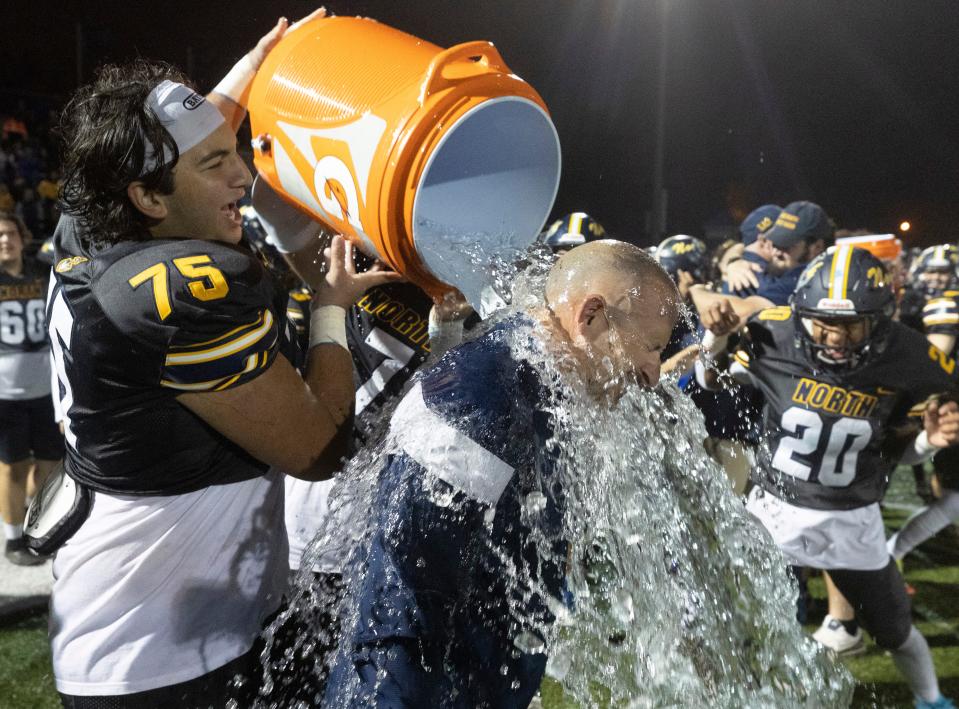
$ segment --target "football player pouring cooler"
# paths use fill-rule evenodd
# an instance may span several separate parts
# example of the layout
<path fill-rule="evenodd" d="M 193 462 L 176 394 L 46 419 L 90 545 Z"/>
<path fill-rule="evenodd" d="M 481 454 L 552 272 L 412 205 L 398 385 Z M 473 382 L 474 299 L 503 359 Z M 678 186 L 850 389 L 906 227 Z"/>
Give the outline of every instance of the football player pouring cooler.
<path fill-rule="evenodd" d="M 953 707 L 940 693 L 928 645 L 911 622 L 911 607 L 899 572 L 887 549 L 879 503 L 896 463 L 912 463 L 959 441 L 959 406 L 931 398 L 956 389 L 955 362 L 927 342 L 920 334 L 891 320 L 895 301 L 881 262 L 864 250 L 840 245 L 817 257 L 804 269 L 789 306 L 763 310 L 750 317 L 728 369 L 737 381 L 756 387 L 764 395 L 764 426 L 768 447 L 759 457 L 748 507 L 773 537 L 791 564 L 826 569 L 879 646 L 888 649 L 916 695 L 917 706 Z M 712 353 L 726 353 L 729 333 L 740 319 L 729 301 L 717 301 L 700 313 L 716 339 L 707 345 Z M 904 440 L 896 435 L 897 426 L 906 423 L 909 410 L 925 403 L 924 430 Z M 716 373 L 699 363 L 696 374 L 703 385 L 716 386 Z"/>
<path fill-rule="evenodd" d="M 64 486 L 80 491 L 69 514 L 51 520 L 47 542 L 58 547 L 50 610 L 52 661 L 57 688 L 67 707 L 225 706 L 231 698 L 241 706 L 251 706 L 256 682 L 234 683 L 236 674 L 252 674 L 258 655 L 254 642 L 285 592 L 287 571 L 282 478 L 273 468 L 308 479 L 327 479 L 338 467 L 351 431 L 352 367 L 345 341 L 345 309 L 369 287 L 397 278 L 395 274 L 354 272 L 350 247 L 334 238 L 325 279 L 314 286 L 310 348 L 302 378 L 293 365 L 299 360 L 286 314 L 287 296 L 249 250 L 239 247 L 241 220 L 237 207 L 252 179 L 235 146 L 246 90 L 264 56 L 289 27 L 282 19 L 205 99 L 171 66 L 146 62 L 102 68 L 91 85 L 81 88 L 63 112 L 66 143 L 65 210 L 55 237 L 56 266 L 47 311 L 67 440 Z"/>

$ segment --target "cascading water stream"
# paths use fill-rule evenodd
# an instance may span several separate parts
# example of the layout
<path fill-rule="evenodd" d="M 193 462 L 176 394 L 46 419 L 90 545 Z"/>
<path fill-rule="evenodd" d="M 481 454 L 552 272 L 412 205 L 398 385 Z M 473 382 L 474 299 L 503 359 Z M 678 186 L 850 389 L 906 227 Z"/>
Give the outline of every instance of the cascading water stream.
<path fill-rule="evenodd" d="M 547 563 L 558 542 L 568 542 L 565 599 L 546 599 L 555 622 L 521 617 L 525 629 L 512 640 L 518 652 L 545 652 L 549 658 L 547 674 L 561 683 L 566 698 L 583 707 L 848 707 L 854 683 L 847 671 L 804 633 L 795 619 L 796 586 L 781 552 L 732 492 L 722 468 L 705 453 L 703 416 L 671 381 L 651 390 L 628 384 L 614 403 L 600 405 L 574 373 L 559 370 L 554 348 L 519 337 L 511 345 L 515 360 L 529 362 L 550 392 L 543 407 L 552 415 L 555 474 L 565 500 L 560 540 L 536 523 L 546 504 L 545 494 L 534 485 L 523 501 L 523 521 L 534 529 L 533 541 Z M 345 538 L 349 546 L 362 545 L 377 475 L 388 455 L 396 451 L 396 431 L 386 434 L 390 406 L 379 423 L 381 439 L 358 454 L 339 477 L 331 499 L 331 513 L 304 557 L 288 610 L 266 631 L 267 644 L 290 616 L 308 625 L 281 659 L 268 663 L 264 707 L 286 706 L 271 696 L 273 678 L 283 675 L 293 655 L 309 657 L 324 638 L 311 585 L 311 567 L 320 550 Z M 495 282 L 513 303 L 494 318 L 497 322 L 538 307 L 549 258 L 533 248 L 522 272 L 500 273 Z M 531 594 L 547 595 L 529 569 L 518 569 L 503 555 L 503 564 L 510 574 L 511 606 L 520 617 Z M 339 608 L 344 629 L 357 622 L 351 598 L 365 570 L 361 562 L 348 567 L 346 598 Z M 448 486 L 423 482 L 434 503 L 457 515 L 456 497 Z"/>

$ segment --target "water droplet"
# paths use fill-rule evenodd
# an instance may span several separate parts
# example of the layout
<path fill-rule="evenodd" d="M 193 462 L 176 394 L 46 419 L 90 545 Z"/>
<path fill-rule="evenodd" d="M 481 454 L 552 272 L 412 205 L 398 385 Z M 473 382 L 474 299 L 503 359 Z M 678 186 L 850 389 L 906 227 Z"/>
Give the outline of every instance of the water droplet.
<path fill-rule="evenodd" d="M 528 654 L 535 654 L 544 652 L 545 648 L 545 644 L 542 639 L 533 633 L 528 631 L 523 631 L 514 638 L 514 645 L 522 652 Z"/>
<path fill-rule="evenodd" d="M 627 625 L 631 624 L 635 617 L 633 599 L 629 592 L 623 589 L 618 589 L 613 595 L 613 602 L 612 607 L 615 615 L 622 623 Z"/>
<path fill-rule="evenodd" d="M 523 503 L 525 511 L 529 515 L 535 515 L 541 512 L 546 508 L 547 500 L 546 496 L 541 491 L 534 491 L 525 496 Z"/>

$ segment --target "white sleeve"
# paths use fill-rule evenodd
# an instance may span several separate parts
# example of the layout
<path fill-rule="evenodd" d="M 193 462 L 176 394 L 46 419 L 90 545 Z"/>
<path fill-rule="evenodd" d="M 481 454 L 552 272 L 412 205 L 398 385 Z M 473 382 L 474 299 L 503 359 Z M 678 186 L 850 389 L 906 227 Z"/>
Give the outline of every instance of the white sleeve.
<path fill-rule="evenodd" d="M 753 386 L 755 385 L 752 375 L 746 367 L 734 358 L 732 358 L 729 366 L 728 371 L 737 384 Z M 718 391 L 724 387 L 714 385 L 712 386 L 707 385 L 705 375 L 707 361 L 712 362 L 713 355 L 707 353 L 701 358 L 696 360 L 694 365 L 695 377 L 698 384 L 704 389 L 712 391 Z M 703 341 L 704 347 L 714 344 L 707 336 Z M 725 338 L 723 338 L 723 349 L 725 346 Z"/>
<path fill-rule="evenodd" d="M 752 375 L 746 367 L 734 359 L 729 368 L 729 373 L 737 383 L 744 385 L 754 386 L 755 383 Z"/>
<path fill-rule="evenodd" d="M 934 445 L 929 443 L 927 434 L 924 429 L 914 438 L 911 444 L 903 453 L 899 461 L 899 465 L 914 465 L 922 463 L 930 458 L 941 449 Z"/>
<path fill-rule="evenodd" d="M 702 359 L 697 359 L 694 363 L 694 370 L 696 382 L 702 389 L 712 391 L 718 391 L 721 387 L 708 385 L 705 377 L 706 367 Z"/>

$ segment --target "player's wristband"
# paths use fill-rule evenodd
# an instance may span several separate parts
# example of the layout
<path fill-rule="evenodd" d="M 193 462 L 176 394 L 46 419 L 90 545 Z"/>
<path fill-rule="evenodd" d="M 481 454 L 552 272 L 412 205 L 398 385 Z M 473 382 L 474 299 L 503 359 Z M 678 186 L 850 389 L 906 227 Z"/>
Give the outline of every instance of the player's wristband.
<path fill-rule="evenodd" d="M 336 344 L 348 350 L 346 335 L 346 312 L 344 308 L 336 305 L 319 306 L 311 312 L 310 325 L 309 344 L 310 348 L 324 344 Z"/>
<path fill-rule="evenodd" d="M 911 445 L 903 454 L 900 460 L 900 464 L 907 465 L 913 465 L 921 463 L 929 459 L 932 455 L 941 449 L 928 441 L 928 436 L 925 429 L 916 436 Z"/>
<path fill-rule="evenodd" d="M 221 81 L 212 89 L 217 93 L 226 96 L 245 109 L 248 99 L 249 89 L 258 70 L 248 53 L 238 61 Z"/>
<path fill-rule="evenodd" d="M 701 350 L 704 357 L 710 361 L 714 360 L 717 355 L 727 350 L 729 336 L 725 335 L 717 337 L 712 331 L 707 330 L 704 335 L 701 342 Z"/>
<path fill-rule="evenodd" d="M 927 433 L 924 429 L 916 437 L 913 444 L 913 448 L 918 455 L 925 457 L 939 450 L 939 448 L 929 442 Z"/>

